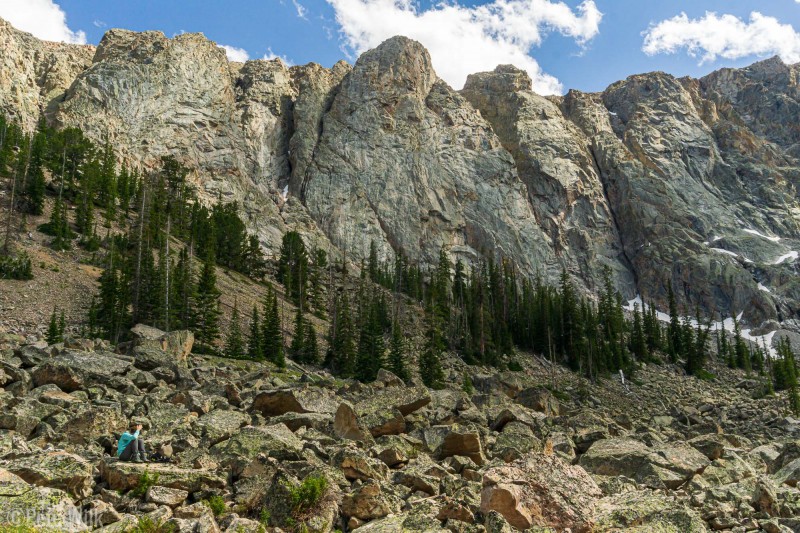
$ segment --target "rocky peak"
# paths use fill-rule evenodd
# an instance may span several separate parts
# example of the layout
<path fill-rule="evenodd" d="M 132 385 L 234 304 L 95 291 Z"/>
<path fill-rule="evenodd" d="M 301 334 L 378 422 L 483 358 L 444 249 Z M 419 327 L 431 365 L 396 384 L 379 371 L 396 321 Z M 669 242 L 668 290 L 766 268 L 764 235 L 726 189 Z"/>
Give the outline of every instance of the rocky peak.
<path fill-rule="evenodd" d="M 532 91 L 532 81 L 529 75 L 524 71 L 512 65 L 499 65 L 491 72 L 485 72 L 468 75 L 463 91 L 473 93 L 478 92 L 501 93 L 507 92 L 528 91 Z"/>
<path fill-rule="evenodd" d="M 424 98 L 430 91 L 437 78 L 428 51 L 418 42 L 402 36 L 396 36 L 382 43 L 377 47 L 361 55 L 355 65 L 352 73 L 347 79 L 345 92 L 350 93 L 355 97 L 362 96 L 379 96 L 382 101 L 388 104 L 407 96 Z"/>

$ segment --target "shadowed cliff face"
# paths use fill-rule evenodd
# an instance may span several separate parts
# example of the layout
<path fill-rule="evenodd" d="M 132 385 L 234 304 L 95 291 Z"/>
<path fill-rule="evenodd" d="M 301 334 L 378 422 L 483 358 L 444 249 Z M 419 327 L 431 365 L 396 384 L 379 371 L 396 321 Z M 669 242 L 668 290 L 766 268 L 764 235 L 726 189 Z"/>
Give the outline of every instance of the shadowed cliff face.
<path fill-rule="evenodd" d="M 800 305 L 796 253 L 800 248 L 796 186 L 800 180 L 797 69 L 772 58 L 743 69 L 724 69 L 699 80 L 675 78 L 662 73 L 633 76 L 596 95 L 571 91 L 566 96 L 544 98 L 532 92 L 529 76 L 510 65 L 472 75 L 459 93 L 437 78 L 426 50 L 418 43 L 399 36 L 362 55 L 353 67 L 340 62 L 330 70 L 314 64 L 288 68 L 279 61 L 230 62 L 214 43 L 195 33 L 168 39 L 158 32 L 109 31 L 97 48 L 43 43 L 4 24 L 0 25 L 0 78 L 25 82 L 0 84 L 0 109 L 32 127 L 42 112 L 56 125 L 78 126 L 101 143 L 109 139 L 122 158 L 147 170 L 163 155 L 174 155 L 196 170 L 193 177 L 205 199 L 239 200 L 248 224 L 268 250 L 275 251 L 285 230 L 298 229 L 310 243 L 359 259 L 374 241 L 384 259 L 399 251 L 426 266 L 434 262 L 442 246 L 455 258 L 474 260 L 485 254 L 511 259 L 522 271 L 554 280 L 565 266 L 582 288 L 597 288 L 605 266 L 626 298 L 638 293 L 663 305 L 669 280 L 690 314 L 698 306 L 704 314 L 743 312 L 750 321 L 796 318 Z"/>

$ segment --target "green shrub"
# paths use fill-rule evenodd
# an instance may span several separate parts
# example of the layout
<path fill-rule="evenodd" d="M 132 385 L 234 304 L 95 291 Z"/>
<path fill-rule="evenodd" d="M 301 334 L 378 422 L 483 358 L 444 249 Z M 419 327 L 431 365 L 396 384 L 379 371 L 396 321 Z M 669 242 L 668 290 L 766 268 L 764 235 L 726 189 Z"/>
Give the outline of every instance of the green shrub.
<path fill-rule="evenodd" d="M 294 516 L 300 515 L 316 506 L 326 494 L 328 487 L 328 479 L 321 475 L 319 476 L 310 476 L 306 478 L 297 486 L 287 485 L 291 502 L 292 514 Z"/>
<path fill-rule="evenodd" d="M 469 375 L 465 372 L 463 375 L 462 386 L 462 391 L 467 394 L 471 396 L 474 392 L 474 386 L 472 381 Z"/>
<path fill-rule="evenodd" d="M 713 381 L 716 379 L 716 375 L 704 369 L 700 369 L 695 375 L 695 377 L 701 380 L 706 381 Z"/>
<path fill-rule="evenodd" d="M 514 360 L 510 360 L 508 363 L 508 370 L 518 372 L 523 370 L 522 366 L 518 361 Z"/>
<path fill-rule="evenodd" d="M 203 502 L 211 510 L 215 517 L 219 517 L 225 513 L 227 509 L 224 499 L 218 495 L 212 495 L 211 497 Z"/>
<path fill-rule="evenodd" d="M 146 469 L 139 477 L 136 487 L 131 490 L 130 494 L 135 497 L 140 498 L 144 497 L 150 487 L 156 485 L 160 477 L 159 473 L 152 474 Z"/>
<path fill-rule="evenodd" d="M 32 266 L 31 260 L 25 252 L 15 255 L 0 255 L 0 279 L 28 280 L 33 279 Z"/>
<path fill-rule="evenodd" d="M 271 514 L 269 510 L 266 507 L 261 509 L 259 517 L 259 522 L 262 527 L 266 528 L 270 526 Z"/>
<path fill-rule="evenodd" d="M 174 533 L 176 527 L 172 524 L 169 524 L 163 521 L 157 521 L 150 517 L 143 516 L 138 519 L 136 526 L 130 530 L 130 533 Z"/>
<path fill-rule="evenodd" d="M 25 522 L 13 525 L 5 523 L 0 523 L 0 533 L 38 533 L 38 531 L 34 525 L 27 521 L 23 521 Z"/>

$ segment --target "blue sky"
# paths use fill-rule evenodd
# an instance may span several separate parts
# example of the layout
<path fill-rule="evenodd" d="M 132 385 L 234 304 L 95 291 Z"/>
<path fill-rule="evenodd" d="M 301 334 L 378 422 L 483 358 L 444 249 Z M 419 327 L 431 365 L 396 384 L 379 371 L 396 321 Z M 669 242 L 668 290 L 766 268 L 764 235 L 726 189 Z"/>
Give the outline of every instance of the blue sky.
<path fill-rule="evenodd" d="M 313 61 L 329 66 L 341 59 L 351 60 L 393 33 L 404 33 L 421 41 L 430 49 L 436 71 L 458 89 L 467 72 L 491 69 L 494 64 L 512 62 L 529 71 L 539 92 L 560 92 L 572 88 L 588 91 L 601 90 L 614 81 L 639 72 L 661 70 L 677 75 L 699 76 L 724 66 L 743 66 L 763 57 L 779 54 L 788 62 L 800 61 L 800 0 L 764 0 L 759 2 L 723 0 L 690 1 L 686 0 L 564 0 L 462 0 L 460 4 L 403 0 L 0 0 L 0 15 L 40 37 L 58 38 L 45 33 L 51 27 L 41 22 L 60 8 L 66 39 L 97 44 L 106 30 L 114 26 L 135 30 L 159 30 L 170 36 L 182 32 L 200 32 L 220 44 L 243 49 L 250 58 L 280 56 L 297 65 Z M 27 9 L 32 11 L 27 21 L 21 14 Z"/>

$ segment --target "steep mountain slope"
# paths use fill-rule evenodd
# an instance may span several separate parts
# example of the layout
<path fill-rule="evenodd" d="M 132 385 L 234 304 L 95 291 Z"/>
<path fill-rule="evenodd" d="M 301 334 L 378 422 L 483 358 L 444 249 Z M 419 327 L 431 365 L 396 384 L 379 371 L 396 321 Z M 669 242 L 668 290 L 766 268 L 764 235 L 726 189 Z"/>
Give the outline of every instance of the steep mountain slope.
<path fill-rule="evenodd" d="M 797 68 L 773 59 L 740 70 L 724 69 L 700 80 L 675 78 L 662 72 L 633 76 L 596 95 L 572 91 L 563 97 L 544 98 L 532 92 L 528 76 L 509 65 L 471 76 L 462 92 L 454 91 L 435 75 L 427 51 L 414 41 L 397 36 L 359 58 L 353 67 L 340 62 L 330 70 L 313 64 L 288 68 L 279 61 L 228 62 L 222 50 L 197 33 L 168 38 L 157 32 L 108 31 L 90 61 L 91 48 L 43 43 L 4 24 L 0 28 L 5 53 L 0 78 L 27 80 L 0 92 L 0 108 L 33 126 L 41 113 L 59 126 L 77 125 L 98 141 L 111 141 L 126 160 L 147 169 L 163 155 L 175 155 L 196 170 L 194 178 L 205 200 L 239 201 L 246 219 L 268 250 L 276 251 L 283 231 L 298 228 L 311 243 L 360 259 L 374 240 L 384 259 L 400 252 L 428 267 L 443 246 L 452 257 L 472 261 L 484 254 L 507 257 L 526 273 L 554 281 L 564 266 L 582 287 L 596 288 L 606 265 L 626 298 L 640 294 L 664 307 L 669 281 L 689 313 L 697 306 L 705 315 L 743 313 L 750 323 L 795 318 L 800 307 L 797 262 L 800 240 L 798 225 Z"/>

